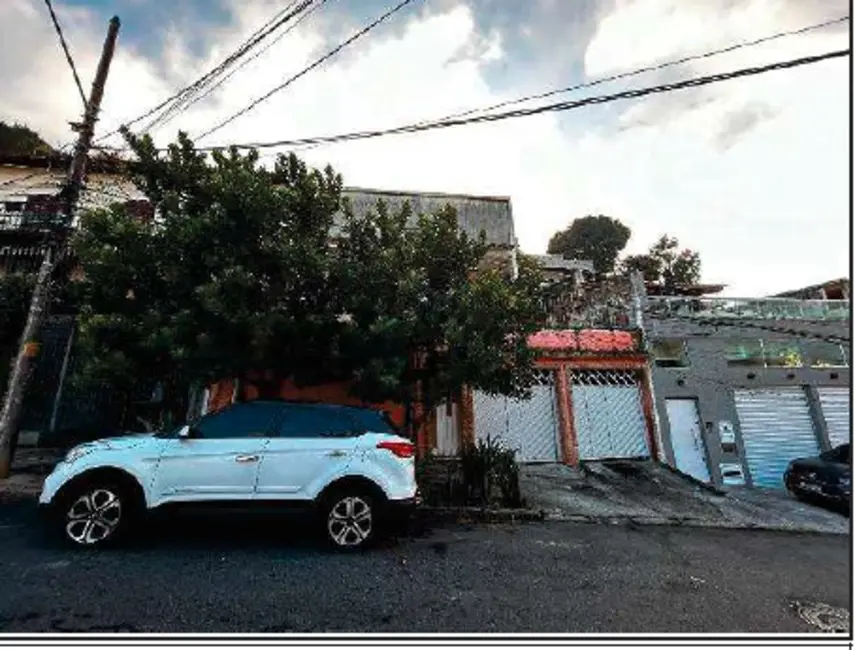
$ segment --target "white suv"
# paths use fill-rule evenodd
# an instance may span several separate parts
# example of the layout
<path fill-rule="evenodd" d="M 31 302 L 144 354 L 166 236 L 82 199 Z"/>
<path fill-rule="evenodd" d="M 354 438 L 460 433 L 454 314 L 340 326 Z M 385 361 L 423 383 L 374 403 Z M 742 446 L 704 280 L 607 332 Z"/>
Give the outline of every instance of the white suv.
<path fill-rule="evenodd" d="M 74 447 L 47 478 L 38 503 L 55 517 L 66 539 L 79 546 L 102 546 L 122 539 L 147 512 L 165 505 L 221 502 L 246 505 L 270 503 L 314 506 L 322 516 L 326 536 L 336 548 L 357 548 L 373 540 L 381 525 L 408 516 L 418 501 L 413 443 L 397 434 L 384 413 L 370 409 L 278 401 L 255 401 L 236 404 L 168 433 L 144 434 L 102 439 Z"/>

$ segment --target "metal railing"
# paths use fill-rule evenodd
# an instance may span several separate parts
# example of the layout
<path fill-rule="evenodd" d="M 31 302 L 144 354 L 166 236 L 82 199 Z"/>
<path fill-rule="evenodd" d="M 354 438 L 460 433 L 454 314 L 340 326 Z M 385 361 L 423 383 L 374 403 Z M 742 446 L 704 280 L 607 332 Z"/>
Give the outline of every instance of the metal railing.
<path fill-rule="evenodd" d="M 851 306 L 849 300 L 803 300 L 787 298 L 699 298 L 652 296 L 647 298 L 647 311 L 658 316 L 689 317 L 704 319 L 785 320 L 844 321 L 851 319 Z"/>

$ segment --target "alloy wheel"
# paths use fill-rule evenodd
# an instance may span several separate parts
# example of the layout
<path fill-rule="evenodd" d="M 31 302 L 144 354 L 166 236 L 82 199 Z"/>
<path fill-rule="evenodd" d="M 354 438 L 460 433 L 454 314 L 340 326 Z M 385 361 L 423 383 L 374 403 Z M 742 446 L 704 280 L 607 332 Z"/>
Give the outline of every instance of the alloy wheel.
<path fill-rule="evenodd" d="M 83 494 L 73 502 L 66 514 L 66 534 L 73 541 L 81 545 L 94 545 L 107 539 L 115 532 L 119 525 L 122 514 L 121 501 L 118 495 L 106 488 L 97 488 Z"/>
<path fill-rule="evenodd" d="M 355 496 L 348 496 L 337 501 L 329 511 L 327 526 L 330 537 L 339 547 L 352 547 L 360 545 L 368 539 L 372 532 L 373 520 L 372 509 L 370 505 L 365 499 Z"/>

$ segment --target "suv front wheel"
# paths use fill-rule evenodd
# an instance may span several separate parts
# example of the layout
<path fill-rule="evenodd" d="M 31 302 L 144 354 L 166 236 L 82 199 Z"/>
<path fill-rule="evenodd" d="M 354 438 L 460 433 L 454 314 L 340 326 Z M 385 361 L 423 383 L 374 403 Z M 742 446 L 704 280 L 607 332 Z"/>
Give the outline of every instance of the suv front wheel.
<path fill-rule="evenodd" d="M 344 490 L 335 492 L 325 499 L 322 511 L 327 539 L 335 548 L 343 550 L 353 550 L 367 546 L 375 539 L 379 522 L 379 504 L 376 498 L 363 491 L 348 491 Z"/>
<path fill-rule="evenodd" d="M 137 510 L 131 494 L 121 485 L 110 482 L 85 482 L 71 489 L 62 500 L 57 513 L 65 540 L 75 546 L 92 548 L 108 546 L 121 540 L 129 528 Z"/>

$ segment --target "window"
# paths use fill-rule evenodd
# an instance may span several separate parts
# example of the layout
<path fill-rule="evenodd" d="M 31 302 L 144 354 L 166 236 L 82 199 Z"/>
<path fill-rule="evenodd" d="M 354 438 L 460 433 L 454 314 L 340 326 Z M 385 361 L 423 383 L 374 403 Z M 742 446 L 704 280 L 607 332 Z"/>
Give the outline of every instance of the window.
<path fill-rule="evenodd" d="M 241 403 L 228 408 L 222 411 L 204 416 L 198 423 L 193 426 L 194 436 L 203 439 L 253 438 L 269 436 L 271 427 L 274 419 L 281 411 L 282 405 L 271 403 Z"/>
<path fill-rule="evenodd" d="M 843 367 L 847 365 L 846 358 L 843 347 L 839 344 L 820 340 L 803 341 L 801 345 L 804 352 L 805 360 L 805 365 L 814 368 L 839 367 Z"/>
<path fill-rule="evenodd" d="M 659 367 L 687 367 L 689 364 L 686 352 L 685 341 L 678 339 L 664 339 L 653 342 L 652 346 L 652 353 L 655 361 L 655 365 Z"/>
<path fill-rule="evenodd" d="M 802 351 L 799 343 L 788 341 L 764 341 L 762 345 L 763 349 L 763 356 L 766 367 L 780 367 L 789 368 L 800 367 L 804 365 Z"/>
<path fill-rule="evenodd" d="M 4 204 L 5 211 L 8 213 L 18 213 L 22 212 L 24 207 L 24 203 L 19 201 L 6 201 Z"/>
<path fill-rule="evenodd" d="M 734 366 L 762 367 L 765 365 L 762 342 L 758 339 L 749 339 L 745 340 L 732 341 L 727 344 L 725 355 L 728 366 Z"/>
<path fill-rule="evenodd" d="M 350 414 L 362 430 L 374 433 L 382 433 L 394 435 L 399 435 L 395 427 L 386 413 L 365 409 L 353 409 Z"/>
<path fill-rule="evenodd" d="M 355 422 L 339 409 L 324 407 L 300 406 L 290 405 L 286 407 L 285 415 L 279 427 L 278 436 L 292 438 L 341 437 L 353 436 L 360 434 Z"/>

